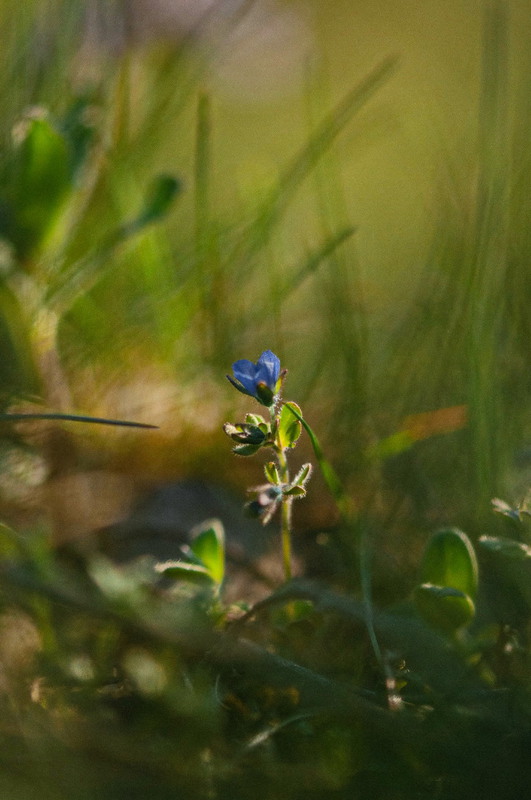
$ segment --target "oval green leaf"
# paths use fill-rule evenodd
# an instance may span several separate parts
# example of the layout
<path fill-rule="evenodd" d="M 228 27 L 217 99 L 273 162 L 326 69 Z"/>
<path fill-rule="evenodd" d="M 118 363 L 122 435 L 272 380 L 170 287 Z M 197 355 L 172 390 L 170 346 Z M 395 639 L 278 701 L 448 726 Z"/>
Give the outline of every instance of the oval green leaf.
<path fill-rule="evenodd" d="M 225 560 L 225 537 L 223 525 L 219 519 L 213 519 L 204 523 L 198 528 L 194 529 L 192 533 L 194 537 L 190 545 L 191 551 L 207 569 L 214 582 L 221 584 L 224 578 Z"/>
<path fill-rule="evenodd" d="M 481 536 L 478 543 L 487 550 L 494 553 L 498 554 L 504 558 L 521 561 L 531 559 L 531 547 L 523 543 L 503 537 L 499 537 Z"/>
<path fill-rule="evenodd" d="M 267 481 L 273 485 L 280 485 L 280 479 L 278 469 L 274 462 L 267 462 L 264 466 L 264 473 Z"/>
<path fill-rule="evenodd" d="M 156 565 L 156 571 L 166 577 L 178 580 L 185 580 L 195 584 L 208 584 L 212 585 L 213 579 L 208 569 L 203 565 L 181 561 L 171 561 L 162 563 Z"/>
<path fill-rule="evenodd" d="M 50 229 L 67 194 L 72 186 L 72 173 L 71 154 L 67 142 L 42 111 L 19 121 L 17 128 L 17 147 L 7 168 L 5 198 L 9 212 L 2 221 L 2 233 L 15 245 L 19 257 L 24 259 L 39 245 Z"/>
<path fill-rule="evenodd" d="M 451 587 L 440 587 L 426 582 L 414 588 L 414 600 L 417 608 L 422 617 L 433 627 L 446 633 L 452 633 L 469 624 L 473 619 L 475 612 L 474 604 L 470 596 L 463 592 Z"/>
<path fill-rule="evenodd" d="M 277 436 L 280 445 L 282 449 L 294 447 L 301 434 L 302 428 L 301 424 L 285 404 L 281 411 L 278 427 Z M 297 404 L 291 402 L 290 405 L 302 416 L 302 411 Z"/>
<path fill-rule="evenodd" d="M 450 587 L 464 593 L 474 600 L 477 594 L 478 574 L 478 568 L 477 559 L 472 545 L 467 535 L 460 530 L 452 528 L 438 531 L 430 538 L 425 549 L 420 571 L 421 583 L 430 584 L 441 587 Z"/>

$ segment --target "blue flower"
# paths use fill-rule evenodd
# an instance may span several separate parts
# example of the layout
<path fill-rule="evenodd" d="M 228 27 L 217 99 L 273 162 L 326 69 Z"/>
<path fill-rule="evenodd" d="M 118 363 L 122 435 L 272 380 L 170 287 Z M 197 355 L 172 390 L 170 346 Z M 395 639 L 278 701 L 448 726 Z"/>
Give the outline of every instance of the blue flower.
<path fill-rule="evenodd" d="M 266 350 L 261 355 L 256 363 L 243 359 L 236 361 L 232 366 L 234 377 L 226 376 L 232 385 L 241 392 L 256 399 L 265 406 L 271 406 L 280 387 L 282 377 L 279 358 L 272 351 Z"/>

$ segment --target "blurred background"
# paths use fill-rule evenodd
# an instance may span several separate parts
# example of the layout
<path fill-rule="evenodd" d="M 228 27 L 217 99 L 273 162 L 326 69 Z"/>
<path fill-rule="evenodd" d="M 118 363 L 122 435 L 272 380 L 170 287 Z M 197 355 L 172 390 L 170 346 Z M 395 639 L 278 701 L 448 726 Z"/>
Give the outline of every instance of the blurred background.
<path fill-rule="evenodd" d="M 474 536 L 494 529 L 489 500 L 496 496 L 518 504 L 531 474 L 530 398 L 530 161 L 528 137 L 531 119 L 529 88 L 531 18 L 528 0 L 363 3 L 350 0 L 28 0 L 23 4 L 1 0 L 2 68 L 0 72 L 1 396 L 3 409 L 70 411 L 155 424 L 158 431 L 19 424 L 2 426 L 0 489 L 3 519 L 24 526 L 46 525 L 57 542 L 81 538 L 130 516 L 136 497 L 159 484 L 192 478 L 222 486 L 245 499 L 245 488 L 262 480 L 259 459 L 235 459 L 220 426 L 254 409 L 224 379 L 234 360 L 273 350 L 289 370 L 284 397 L 298 401 L 357 507 L 370 518 L 377 540 L 399 568 L 414 564 L 429 530 L 451 521 Z M 334 530 L 339 517 L 322 481 L 316 475 L 307 502 L 295 506 L 298 539 Z M 295 461 L 313 458 L 309 444 L 299 446 Z"/>

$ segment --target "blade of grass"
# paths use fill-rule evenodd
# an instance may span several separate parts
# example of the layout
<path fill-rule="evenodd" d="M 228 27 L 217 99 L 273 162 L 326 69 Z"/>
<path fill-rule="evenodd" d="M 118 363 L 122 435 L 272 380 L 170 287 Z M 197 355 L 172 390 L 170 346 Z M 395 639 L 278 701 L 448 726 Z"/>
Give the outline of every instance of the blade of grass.
<path fill-rule="evenodd" d="M 254 219 L 245 231 L 230 258 L 232 262 L 237 261 L 241 268 L 245 267 L 250 257 L 260 249 L 282 217 L 300 186 L 311 173 L 320 159 L 328 150 L 353 117 L 389 79 L 395 70 L 398 62 L 397 57 L 389 57 L 380 64 L 359 84 L 350 91 L 324 119 L 313 134 L 282 172 L 259 209 Z"/>
<path fill-rule="evenodd" d="M 385 665 L 375 628 L 372 598 L 371 561 L 370 540 L 368 534 L 366 522 L 353 506 L 339 477 L 331 464 L 326 458 L 317 437 L 310 426 L 298 411 L 293 403 L 288 402 L 284 404 L 303 426 L 309 437 L 323 477 L 348 528 L 358 533 L 358 549 L 360 584 L 364 611 L 364 619 L 368 634 L 375 657 L 385 678 L 387 678 Z"/>
<path fill-rule="evenodd" d="M 0 423 L 5 422 L 17 422 L 31 420 L 49 420 L 66 421 L 115 426 L 131 427 L 143 429 L 157 429 L 158 426 L 150 424 L 131 421 L 85 416 L 72 414 L 52 413 L 0 413 Z"/>
<path fill-rule="evenodd" d="M 324 263 L 335 250 L 343 245 L 355 233 L 356 228 L 352 226 L 347 226 L 334 235 L 325 240 L 319 248 L 308 253 L 300 263 L 287 269 L 275 254 L 274 242 L 270 240 L 264 248 L 267 253 L 267 260 L 270 265 L 268 292 L 257 301 L 253 303 L 252 308 L 248 310 L 246 324 L 251 326 L 256 319 L 267 319 L 271 321 L 274 332 L 275 341 L 282 342 L 282 326 L 281 322 L 282 310 L 284 306 L 290 298 Z"/>
<path fill-rule="evenodd" d="M 208 243 L 210 230 L 210 186 L 212 155 L 211 151 L 212 145 L 212 125 L 210 97 L 204 93 L 200 93 L 198 98 L 197 107 L 195 147 L 194 179 L 195 189 L 195 232 L 197 259 L 201 267 L 205 254 L 205 249 Z"/>
<path fill-rule="evenodd" d="M 195 192 L 194 205 L 195 227 L 195 276 L 194 283 L 198 291 L 198 306 L 200 313 L 201 337 L 204 347 L 204 355 L 207 360 L 212 359 L 217 363 L 226 361 L 229 356 L 225 351 L 224 318 L 227 310 L 225 280 L 221 268 L 216 231 L 212 218 L 211 202 L 212 178 L 212 113 L 210 96 L 201 92 L 198 97 L 196 118 L 194 181 Z"/>
<path fill-rule="evenodd" d="M 171 176 L 161 175 L 155 178 L 148 190 L 143 206 L 134 218 L 117 226 L 115 229 L 103 236 L 103 240 L 94 252 L 82 257 L 57 274 L 56 279 L 47 287 L 42 301 L 47 305 L 60 317 L 68 311 L 77 298 L 91 289 L 103 275 L 117 249 L 125 244 L 165 216 L 175 198 L 180 194 L 182 187 L 180 182 Z"/>
<path fill-rule="evenodd" d="M 468 338 L 468 393 L 470 442 L 475 481 L 474 493 L 479 507 L 486 506 L 499 481 L 501 448 L 500 441 L 503 431 L 502 401 L 498 367 L 498 355 L 506 309 L 504 288 L 507 266 L 508 155 L 507 151 L 508 135 L 507 100 L 508 94 L 508 20 L 506 8 L 499 1 L 486 6 L 484 44 L 479 123 L 479 171 L 476 195 L 475 239 L 469 287 L 470 315 Z"/>
<path fill-rule="evenodd" d="M 329 235 L 326 239 L 323 245 L 316 250 L 308 254 L 301 265 L 295 268 L 291 277 L 286 279 L 280 290 L 280 294 L 285 300 L 303 284 L 306 279 L 315 273 L 328 258 L 340 247 L 353 236 L 357 229 L 356 227 L 347 225 L 334 234 Z M 293 271 L 287 270 L 289 274 Z"/>
<path fill-rule="evenodd" d="M 348 443 L 342 459 L 342 469 L 359 469 L 361 452 L 360 433 L 362 427 L 361 423 L 367 412 L 368 352 L 367 327 L 357 255 L 354 247 L 332 250 L 329 255 L 328 268 L 320 274 L 316 297 L 329 334 L 323 343 L 328 373 L 340 384 L 343 401 L 334 416 L 333 426 L 336 437 Z M 335 148 L 323 155 L 312 171 L 319 218 L 324 235 L 329 238 L 351 222 Z M 306 96 L 307 100 L 309 131 L 314 130 L 320 109 L 329 105 L 329 93 L 325 72 L 315 73 L 312 69 L 308 75 Z"/>
<path fill-rule="evenodd" d="M 489 498 L 498 493 L 512 446 L 506 430 L 529 403 L 525 390 L 520 395 L 520 408 L 512 401 L 518 390 L 513 380 L 514 365 L 526 362 L 529 356 L 528 344 L 518 343 L 511 311 L 513 300 L 511 287 L 519 283 L 518 272 L 528 274 L 528 252 L 521 261 L 520 253 L 528 248 L 510 249 L 511 202 L 518 204 L 528 193 L 528 186 L 516 188 L 510 159 L 511 133 L 508 105 L 510 95 L 508 11 L 505 5 L 497 0 L 486 4 L 483 32 L 483 59 L 479 89 L 479 116 L 474 153 L 465 153 L 468 164 L 449 165 L 451 193 L 439 207 L 440 215 L 419 287 L 391 343 L 391 356 L 384 359 L 381 368 L 389 405 L 399 417 L 423 410 L 467 404 L 469 428 L 439 449 L 434 445 L 422 465 L 435 472 L 451 503 L 460 503 L 472 525 L 489 515 Z"/>

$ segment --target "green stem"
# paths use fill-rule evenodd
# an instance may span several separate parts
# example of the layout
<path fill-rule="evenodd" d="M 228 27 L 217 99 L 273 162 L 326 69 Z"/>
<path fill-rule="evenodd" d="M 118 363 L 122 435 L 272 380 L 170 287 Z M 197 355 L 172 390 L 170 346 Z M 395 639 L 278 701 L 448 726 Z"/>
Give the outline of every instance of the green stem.
<path fill-rule="evenodd" d="M 292 498 L 283 496 L 281 503 L 281 538 L 284 570 L 286 582 L 290 580 L 292 576 L 291 567 L 291 514 Z M 279 476 L 283 485 L 289 483 L 289 470 L 285 450 L 278 448 L 277 452 L 277 456 L 279 467 Z"/>
<path fill-rule="evenodd" d="M 291 514 L 292 498 L 288 496 L 283 495 L 281 501 L 281 536 L 282 554 L 285 580 L 288 581 L 292 578 L 291 559 Z M 282 447 L 281 441 L 278 432 L 282 404 L 278 398 L 277 403 L 270 407 L 271 423 L 272 429 L 276 431 L 274 444 L 273 448 L 277 458 L 280 483 L 284 486 L 289 484 L 290 479 L 288 462 L 286 454 L 286 449 Z"/>
<path fill-rule="evenodd" d="M 351 523 L 357 516 L 356 509 L 352 507 L 352 504 L 341 481 L 330 462 L 325 457 L 322 448 L 315 434 L 310 426 L 294 407 L 292 403 L 286 402 L 285 404 L 291 412 L 302 425 L 309 437 L 322 474 L 326 484 L 329 489 L 344 520 Z"/>
<path fill-rule="evenodd" d="M 385 665 L 375 630 L 372 597 L 372 589 L 371 580 L 369 534 L 366 528 L 366 522 L 351 502 L 341 480 L 330 463 L 326 458 L 317 437 L 308 423 L 291 403 L 284 403 L 305 429 L 309 437 L 325 482 L 333 496 L 344 521 L 352 529 L 357 528 L 360 533 L 358 545 L 359 567 L 361 590 L 365 613 L 365 619 L 368 635 L 376 658 L 385 676 Z"/>

